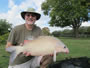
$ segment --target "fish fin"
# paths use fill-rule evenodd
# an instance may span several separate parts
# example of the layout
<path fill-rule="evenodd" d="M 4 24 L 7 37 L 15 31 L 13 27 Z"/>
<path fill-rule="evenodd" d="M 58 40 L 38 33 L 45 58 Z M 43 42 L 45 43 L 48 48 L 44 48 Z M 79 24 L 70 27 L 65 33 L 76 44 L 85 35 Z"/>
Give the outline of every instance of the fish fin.
<path fill-rule="evenodd" d="M 12 52 L 16 50 L 16 47 L 15 46 L 11 46 L 7 48 L 6 47 L 6 51 L 11 53 Z"/>
<path fill-rule="evenodd" d="M 18 49 L 21 49 L 21 46 L 11 46 L 7 48 L 6 47 L 6 51 L 10 52 L 10 63 L 13 63 L 18 54 L 20 54 L 21 51 Z"/>
<path fill-rule="evenodd" d="M 53 61 L 56 62 L 56 51 L 54 51 Z"/>
<path fill-rule="evenodd" d="M 13 51 L 10 56 L 10 63 L 13 63 L 16 57 L 17 56 L 16 51 Z"/>

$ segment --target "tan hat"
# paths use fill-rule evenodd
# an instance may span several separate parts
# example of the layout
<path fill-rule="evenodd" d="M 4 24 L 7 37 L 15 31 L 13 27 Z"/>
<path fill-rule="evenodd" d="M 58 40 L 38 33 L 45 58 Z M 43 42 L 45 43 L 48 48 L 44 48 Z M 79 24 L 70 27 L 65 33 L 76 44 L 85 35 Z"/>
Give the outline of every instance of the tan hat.
<path fill-rule="evenodd" d="M 36 15 L 36 19 L 39 20 L 41 16 L 42 15 L 34 11 L 36 10 L 33 8 L 28 8 L 27 11 L 25 11 L 21 12 L 21 16 L 24 20 L 25 18 L 25 14 L 28 13 L 32 13 Z"/>

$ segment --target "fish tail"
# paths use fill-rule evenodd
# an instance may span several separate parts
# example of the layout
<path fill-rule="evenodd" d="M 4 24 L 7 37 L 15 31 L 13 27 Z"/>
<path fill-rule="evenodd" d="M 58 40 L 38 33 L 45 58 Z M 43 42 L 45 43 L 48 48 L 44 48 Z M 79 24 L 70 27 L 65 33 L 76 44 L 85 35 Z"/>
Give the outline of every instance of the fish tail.
<path fill-rule="evenodd" d="M 13 63 L 18 54 L 22 51 L 22 46 L 12 46 L 7 48 L 6 47 L 6 51 L 10 52 L 11 56 L 10 54 L 10 63 Z"/>
<path fill-rule="evenodd" d="M 16 51 L 17 47 L 15 46 L 11 46 L 7 48 L 6 47 L 6 51 L 12 53 L 10 52 Z"/>

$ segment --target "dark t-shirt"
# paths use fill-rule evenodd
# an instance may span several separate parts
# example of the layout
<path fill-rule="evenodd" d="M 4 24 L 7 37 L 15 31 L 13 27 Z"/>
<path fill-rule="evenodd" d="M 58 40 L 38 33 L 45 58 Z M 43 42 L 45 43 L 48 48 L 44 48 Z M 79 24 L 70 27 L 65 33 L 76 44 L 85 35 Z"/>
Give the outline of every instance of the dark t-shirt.
<path fill-rule="evenodd" d="M 12 43 L 12 44 L 16 46 L 19 45 L 21 45 L 19 44 L 24 42 L 24 40 L 32 40 L 36 38 L 37 38 L 37 37 L 42 35 L 42 32 L 40 28 L 35 25 L 34 24 L 34 28 L 31 30 L 27 30 L 25 26 L 25 24 L 21 24 L 23 25 L 16 26 L 15 29 L 14 27 L 10 33 L 7 41 Z M 8 63 L 11 65 L 21 64 L 31 59 L 32 58 L 34 57 L 30 56 L 27 57 L 21 53 L 21 54 L 18 55 L 15 60 L 14 63 Z"/>
<path fill-rule="evenodd" d="M 42 35 L 42 32 L 41 29 L 35 25 L 34 25 L 34 28 L 32 30 L 28 30 L 26 29 L 25 24 L 22 24 L 22 25 L 17 26 L 16 27 L 12 29 L 12 31 L 10 33 L 9 37 L 8 37 L 8 40 L 6 41 L 11 42 L 13 45 L 19 45 L 19 44 L 24 42 L 24 40 L 31 40 L 38 37 L 37 37 Z M 32 39 L 31 38 L 32 38 Z"/>

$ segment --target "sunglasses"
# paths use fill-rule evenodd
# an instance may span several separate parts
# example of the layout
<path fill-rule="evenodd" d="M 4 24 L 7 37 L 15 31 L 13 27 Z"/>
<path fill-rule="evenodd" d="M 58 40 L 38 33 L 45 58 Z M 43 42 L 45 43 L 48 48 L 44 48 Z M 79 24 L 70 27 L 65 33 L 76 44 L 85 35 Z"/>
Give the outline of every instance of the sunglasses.
<path fill-rule="evenodd" d="M 36 15 L 35 14 L 27 13 L 26 16 L 27 16 L 30 17 L 28 16 L 36 17 Z"/>

